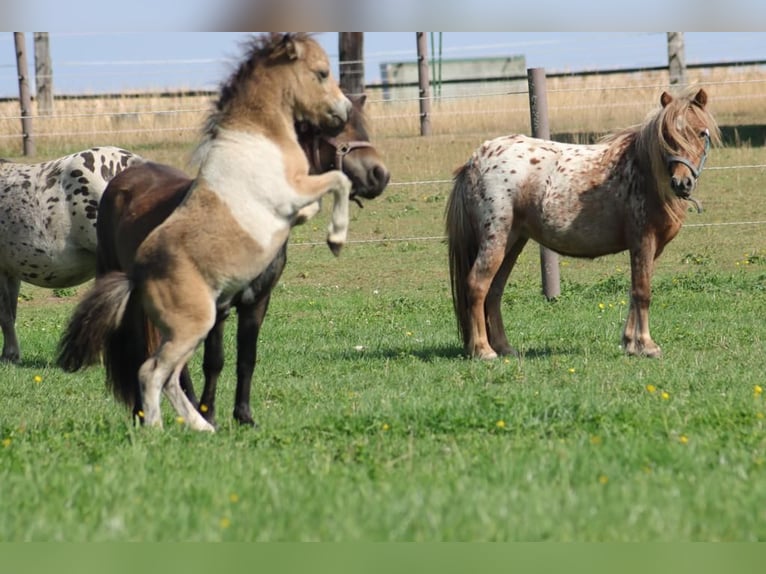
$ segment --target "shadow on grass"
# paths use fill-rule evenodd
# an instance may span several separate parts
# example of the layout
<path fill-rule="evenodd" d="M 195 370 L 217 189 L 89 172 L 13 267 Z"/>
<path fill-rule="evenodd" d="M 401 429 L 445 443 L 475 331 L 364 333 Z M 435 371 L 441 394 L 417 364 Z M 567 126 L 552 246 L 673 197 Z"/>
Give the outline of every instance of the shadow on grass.
<path fill-rule="evenodd" d="M 363 359 L 392 359 L 408 357 L 415 357 L 424 362 L 431 362 L 436 359 L 481 360 L 468 358 L 464 353 L 462 347 L 451 345 L 432 345 L 414 349 L 405 346 L 373 349 L 366 349 L 362 351 L 344 351 L 337 354 L 338 358 L 352 360 Z M 578 346 L 574 345 L 570 347 L 544 347 L 525 349 L 517 356 L 511 355 L 501 356 L 488 362 L 500 360 L 507 358 L 513 360 L 548 358 L 555 356 L 581 355 L 584 351 Z"/>
<path fill-rule="evenodd" d="M 0 365 L 11 367 L 27 368 L 34 369 L 44 369 L 57 368 L 53 358 L 39 355 L 34 355 L 30 356 L 22 356 L 21 360 L 17 363 L 5 362 L 0 363 Z"/>
<path fill-rule="evenodd" d="M 337 354 L 338 359 L 348 359 L 352 360 L 365 359 L 392 359 L 408 357 L 414 357 L 426 362 L 430 362 L 435 359 L 464 359 L 465 357 L 460 347 L 448 345 L 435 345 L 431 346 L 426 346 L 416 349 L 409 348 L 405 346 L 385 348 L 381 347 L 376 349 L 366 349 L 359 351 L 343 351 Z"/>

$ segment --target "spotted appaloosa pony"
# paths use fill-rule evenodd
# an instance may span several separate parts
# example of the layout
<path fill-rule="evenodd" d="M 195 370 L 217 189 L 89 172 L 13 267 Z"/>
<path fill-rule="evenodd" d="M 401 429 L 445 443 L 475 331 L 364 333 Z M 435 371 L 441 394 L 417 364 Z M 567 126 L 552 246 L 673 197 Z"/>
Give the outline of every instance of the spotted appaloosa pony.
<path fill-rule="evenodd" d="M 127 167 L 143 161 L 140 156 L 116 147 L 95 147 L 43 163 L 27 164 L 0 160 L 0 325 L 3 337 L 2 361 L 18 362 L 20 358 L 20 348 L 15 328 L 19 290 L 22 281 L 44 288 L 62 288 L 76 286 L 92 278 L 95 273 L 96 249 L 96 233 L 95 226 L 99 201 L 108 181 Z"/>
<path fill-rule="evenodd" d="M 309 175 L 309 164 L 296 136 L 294 125 L 301 122 L 339 133 L 348 119 L 351 104 L 331 75 L 328 56 L 318 43 L 307 34 L 268 34 L 253 38 L 243 62 L 222 87 L 214 111 L 209 115 L 197 153 L 199 170 L 182 204 L 147 236 L 138 249 L 130 272 L 112 272 L 99 277 L 77 307 L 60 342 L 58 362 L 62 366 L 97 362 L 105 342 L 123 323 L 128 305 L 139 304 L 159 330 L 162 339 L 155 353 L 138 370 L 144 422 L 149 426 L 161 426 L 160 397 L 163 391 L 180 417 L 193 429 L 211 431 L 215 428 L 199 414 L 180 387 L 178 375 L 215 323 L 217 306 L 225 304 L 267 268 L 284 244 L 300 209 L 332 192 L 334 200 L 327 243 L 336 255 L 347 237 L 350 181 L 339 169 L 319 175 Z"/>
<path fill-rule="evenodd" d="M 173 212 L 183 200 L 193 181 L 183 173 L 169 166 L 147 162 L 124 171 L 111 181 L 104 193 L 99 208 L 97 230 L 98 238 L 97 277 L 116 270 L 128 271 L 132 268 L 136 251 L 147 235 Z M 370 142 L 364 114 L 365 96 L 349 96 L 353 105 L 349 119 L 342 133 L 334 137 L 327 136 L 306 125 L 297 126 L 299 140 L 310 163 L 310 173 L 319 173 L 340 168 L 352 181 L 351 199 L 373 199 L 382 193 L 391 177 L 375 147 Z M 239 423 L 254 425 L 250 404 L 250 392 L 257 351 L 257 339 L 268 308 L 271 293 L 280 278 L 286 262 L 287 242 L 267 269 L 231 300 L 231 305 L 237 309 L 237 385 L 233 416 Z M 103 359 L 109 386 L 121 390 L 133 389 L 123 400 L 133 406 L 136 414 L 142 410 L 137 371 L 158 343 L 157 335 L 139 305 L 131 308 L 140 315 L 131 318 L 105 343 Z M 180 379 L 181 386 L 207 421 L 215 425 L 217 381 L 223 368 L 224 356 L 223 341 L 225 320 L 230 313 L 230 306 L 218 307 L 216 324 L 205 339 L 203 366 L 205 385 L 200 401 L 196 400 L 187 368 L 183 368 Z M 133 344 L 144 337 L 149 338 L 145 344 Z M 126 353 L 126 349 L 135 349 L 139 354 L 133 355 Z M 128 379 L 119 383 L 114 382 L 119 378 Z"/>
<path fill-rule="evenodd" d="M 615 133 L 597 145 L 572 145 L 514 135 L 484 142 L 455 174 L 454 185 L 445 211 L 453 305 L 466 354 L 488 360 L 500 354 L 515 354 L 506 337 L 500 309 L 502 293 L 515 262 L 529 238 L 566 256 L 593 258 L 626 250 L 630 251 L 631 277 L 630 306 L 622 337 L 622 346 L 627 354 L 660 357 L 661 349 L 652 339 L 649 330 L 649 310 L 654 262 L 679 231 L 685 218 L 686 200 L 690 200 L 711 144 L 721 141 L 716 123 L 706 108 L 708 94 L 700 88 L 675 98 L 666 92 L 660 96 L 661 107 L 640 125 Z"/>

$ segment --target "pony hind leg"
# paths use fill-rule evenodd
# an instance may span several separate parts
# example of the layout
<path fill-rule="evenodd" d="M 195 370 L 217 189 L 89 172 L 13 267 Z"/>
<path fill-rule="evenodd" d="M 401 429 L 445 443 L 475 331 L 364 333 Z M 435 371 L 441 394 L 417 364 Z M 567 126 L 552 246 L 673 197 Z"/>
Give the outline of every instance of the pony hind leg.
<path fill-rule="evenodd" d="M 162 427 L 162 423 L 160 411 L 160 396 L 163 391 L 179 416 L 194 430 L 214 431 L 214 427 L 203 418 L 181 388 L 179 379 L 181 371 L 191 357 L 199 341 L 190 341 L 186 340 L 178 341 L 168 340 L 162 343 L 155 356 L 147 360 L 139 370 L 143 408 L 143 422 L 148 426 Z"/>
<path fill-rule="evenodd" d="M 0 326 L 3 336 L 3 345 L 2 354 L 0 357 L 1 361 L 16 362 L 20 361 L 20 350 L 15 325 L 17 313 L 18 299 L 20 288 L 20 279 L 3 274 L 0 274 Z"/>
<path fill-rule="evenodd" d="M 485 310 L 488 295 L 505 258 L 505 242 L 491 241 L 485 241 L 480 248 L 473 266 L 467 277 L 467 288 L 470 311 L 470 332 L 465 351 L 472 357 L 484 359 L 492 359 L 497 357 L 497 353 L 489 343 L 487 317 Z M 491 308 L 499 307 L 497 289 L 495 289 L 490 304 Z M 500 319 L 500 329 L 502 329 L 502 320 Z"/>
<path fill-rule="evenodd" d="M 510 274 L 520 254 L 529 240 L 525 236 L 509 240 L 511 247 L 492 281 L 485 303 L 485 315 L 489 342 L 494 351 L 499 355 L 509 355 L 518 356 L 518 352 L 508 342 L 501 311 L 502 297 Z"/>
<path fill-rule="evenodd" d="M 144 296 L 145 306 L 151 309 L 151 317 L 162 333 L 162 341 L 153 356 L 144 362 L 139 371 L 145 425 L 162 427 L 160 412 L 160 396 L 163 391 L 180 417 L 193 429 L 213 431 L 214 427 L 201 416 L 182 389 L 180 383 L 180 373 L 191 358 L 196 348 L 214 325 L 216 314 L 215 302 L 208 286 L 201 277 L 187 272 L 185 281 L 179 281 L 177 276 L 169 274 L 162 278 L 148 279 L 144 285 Z"/>

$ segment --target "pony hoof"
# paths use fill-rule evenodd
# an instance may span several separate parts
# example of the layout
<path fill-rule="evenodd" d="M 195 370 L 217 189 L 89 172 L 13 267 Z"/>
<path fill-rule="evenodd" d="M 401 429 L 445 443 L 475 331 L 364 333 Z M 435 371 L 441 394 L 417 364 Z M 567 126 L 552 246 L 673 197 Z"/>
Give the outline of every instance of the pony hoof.
<path fill-rule="evenodd" d="M 475 359 L 486 360 L 492 360 L 497 358 L 498 354 L 494 350 L 484 351 L 475 350 L 471 353 L 471 357 Z"/>
<path fill-rule="evenodd" d="M 339 243 L 328 240 L 327 242 L 328 246 L 333 254 L 334 256 L 338 257 L 340 253 L 341 249 L 343 245 L 342 243 Z"/>

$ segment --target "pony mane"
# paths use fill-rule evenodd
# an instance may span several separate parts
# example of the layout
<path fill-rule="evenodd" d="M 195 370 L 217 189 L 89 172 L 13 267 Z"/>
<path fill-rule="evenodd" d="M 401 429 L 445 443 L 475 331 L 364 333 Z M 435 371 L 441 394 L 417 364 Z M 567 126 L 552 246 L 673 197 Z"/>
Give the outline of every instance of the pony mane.
<path fill-rule="evenodd" d="M 201 141 L 193 155 L 192 164 L 196 164 L 207 146 L 217 135 L 222 120 L 226 115 L 233 101 L 237 99 L 255 77 L 255 70 L 260 65 L 273 65 L 288 57 L 287 47 L 288 41 L 299 42 L 305 42 L 312 38 L 310 34 L 303 32 L 290 32 L 286 33 L 268 33 L 250 37 L 244 44 L 244 56 L 239 65 L 229 77 L 220 84 L 218 97 L 203 124 Z"/>

